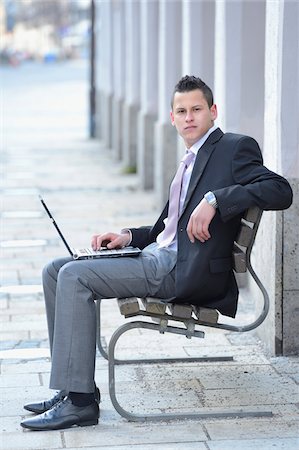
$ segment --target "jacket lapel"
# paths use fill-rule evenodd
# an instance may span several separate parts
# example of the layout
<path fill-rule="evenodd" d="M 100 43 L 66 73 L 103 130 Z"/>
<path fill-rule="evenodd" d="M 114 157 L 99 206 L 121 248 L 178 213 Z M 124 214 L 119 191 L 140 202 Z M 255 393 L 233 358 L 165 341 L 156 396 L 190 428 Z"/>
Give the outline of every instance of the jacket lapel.
<path fill-rule="evenodd" d="M 181 214 L 181 216 L 184 212 L 188 203 L 189 202 L 196 187 L 197 186 L 206 166 L 209 159 L 211 155 L 215 148 L 216 144 L 221 138 L 223 136 L 223 132 L 218 127 L 208 138 L 201 148 L 199 149 L 194 165 L 189 185 L 186 197 L 183 208 Z"/>

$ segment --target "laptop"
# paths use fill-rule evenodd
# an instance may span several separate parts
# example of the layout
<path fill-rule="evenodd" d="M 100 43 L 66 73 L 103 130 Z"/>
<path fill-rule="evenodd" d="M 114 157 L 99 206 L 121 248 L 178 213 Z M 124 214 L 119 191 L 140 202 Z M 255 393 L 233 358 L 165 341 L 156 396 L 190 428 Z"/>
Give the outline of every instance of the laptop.
<path fill-rule="evenodd" d="M 104 247 L 97 251 L 95 251 L 91 248 L 76 249 L 69 246 L 69 245 L 57 224 L 43 198 L 39 194 L 39 198 L 46 212 L 59 235 L 71 256 L 72 256 L 74 260 L 91 259 L 106 257 L 119 257 L 138 256 L 141 252 L 140 248 L 130 246 L 119 249 L 108 249 Z"/>

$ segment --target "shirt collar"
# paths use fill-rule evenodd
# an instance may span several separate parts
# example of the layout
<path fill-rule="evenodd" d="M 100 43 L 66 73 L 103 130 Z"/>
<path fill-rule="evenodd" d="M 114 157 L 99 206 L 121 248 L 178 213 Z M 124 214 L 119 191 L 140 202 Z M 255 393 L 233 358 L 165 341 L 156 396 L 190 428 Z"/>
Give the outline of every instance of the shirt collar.
<path fill-rule="evenodd" d="M 213 125 L 206 133 L 204 136 L 203 136 L 194 144 L 188 149 L 186 149 L 186 151 L 190 151 L 194 153 L 195 155 L 196 156 L 199 150 L 203 145 L 208 138 L 210 134 L 216 130 L 218 128 L 217 125 Z"/>

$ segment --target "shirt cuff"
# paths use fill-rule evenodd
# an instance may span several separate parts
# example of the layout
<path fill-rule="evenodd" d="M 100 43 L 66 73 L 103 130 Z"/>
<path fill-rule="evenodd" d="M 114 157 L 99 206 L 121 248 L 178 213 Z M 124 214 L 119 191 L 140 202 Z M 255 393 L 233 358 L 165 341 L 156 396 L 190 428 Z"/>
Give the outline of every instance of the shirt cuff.
<path fill-rule="evenodd" d="M 125 247 L 131 246 L 130 245 L 132 241 L 132 233 L 130 229 L 126 228 L 125 228 L 121 230 L 121 233 L 129 233 L 130 238 L 128 243 L 127 243 Z"/>

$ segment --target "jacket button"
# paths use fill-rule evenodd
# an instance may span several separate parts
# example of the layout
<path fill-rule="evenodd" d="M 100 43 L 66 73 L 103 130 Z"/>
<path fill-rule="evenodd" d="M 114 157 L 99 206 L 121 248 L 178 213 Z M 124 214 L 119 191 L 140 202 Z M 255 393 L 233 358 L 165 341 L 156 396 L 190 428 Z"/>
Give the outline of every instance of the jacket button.
<path fill-rule="evenodd" d="M 183 229 L 181 227 L 180 232 L 183 232 Z"/>

